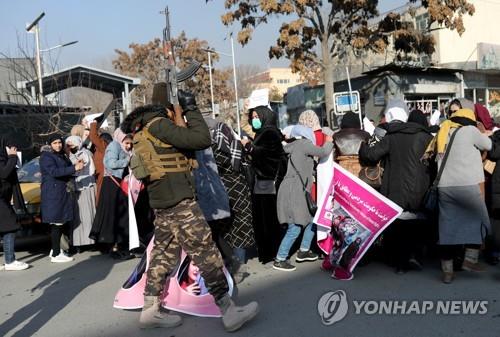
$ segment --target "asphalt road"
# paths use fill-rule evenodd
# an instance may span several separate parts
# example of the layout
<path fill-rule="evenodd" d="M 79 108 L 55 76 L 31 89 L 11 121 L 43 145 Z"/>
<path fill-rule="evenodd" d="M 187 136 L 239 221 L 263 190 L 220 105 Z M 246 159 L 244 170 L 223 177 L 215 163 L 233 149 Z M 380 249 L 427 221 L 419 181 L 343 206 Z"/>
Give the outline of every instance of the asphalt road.
<path fill-rule="evenodd" d="M 233 336 L 274 336 L 278 337 L 325 336 L 453 336 L 500 337 L 500 267 L 489 267 L 487 272 L 480 274 L 458 273 L 456 281 L 451 285 L 444 285 L 439 280 L 440 274 L 437 261 L 428 263 L 423 271 L 397 275 L 389 268 L 379 263 L 373 263 L 356 269 L 354 281 L 337 281 L 319 269 L 319 262 L 298 265 L 297 271 L 289 273 L 274 271 L 269 264 L 264 266 L 252 259 L 249 263 L 250 276 L 238 287 L 238 302 L 242 303 L 257 299 L 261 308 L 260 316 Z M 220 319 L 184 316 L 184 325 L 174 329 L 140 330 L 137 325 L 139 312 L 119 310 L 112 307 L 115 294 L 139 260 L 119 262 L 92 252 L 77 255 L 74 263 L 62 264 L 51 264 L 46 253 L 22 251 L 18 253 L 18 258 L 33 265 L 29 270 L 18 272 L 0 272 L 0 336 L 89 337 L 112 336 L 198 336 L 225 336 Z M 486 315 L 439 315 L 431 311 L 424 314 L 369 315 L 365 313 L 356 314 L 352 301 L 389 300 L 401 301 L 474 300 L 488 301 Z M 345 290 L 349 307 L 347 315 L 344 319 L 329 326 L 323 325 L 318 312 L 318 301 L 322 295 L 335 290 Z"/>

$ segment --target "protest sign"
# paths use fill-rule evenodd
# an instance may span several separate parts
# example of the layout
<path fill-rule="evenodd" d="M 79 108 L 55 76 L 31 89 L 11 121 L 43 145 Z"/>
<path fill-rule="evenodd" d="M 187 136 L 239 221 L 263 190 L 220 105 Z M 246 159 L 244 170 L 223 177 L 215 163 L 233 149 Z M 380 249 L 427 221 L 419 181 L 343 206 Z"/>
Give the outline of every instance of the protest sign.
<path fill-rule="evenodd" d="M 324 234 L 318 236 L 318 246 L 329 254 L 332 265 L 342 267 L 351 272 L 368 249 L 386 227 L 396 219 L 402 212 L 401 208 L 336 163 L 333 163 L 333 172 L 328 187 L 319 200 L 318 207 L 314 220 L 318 227 L 318 231 Z"/>

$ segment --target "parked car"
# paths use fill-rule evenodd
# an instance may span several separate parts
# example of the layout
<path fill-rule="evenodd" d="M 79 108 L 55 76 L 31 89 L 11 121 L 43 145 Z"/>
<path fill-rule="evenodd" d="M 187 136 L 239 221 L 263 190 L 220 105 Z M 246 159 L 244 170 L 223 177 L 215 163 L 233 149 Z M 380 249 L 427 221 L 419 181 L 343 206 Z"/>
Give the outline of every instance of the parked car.
<path fill-rule="evenodd" d="M 28 218 L 30 218 L 36 222 L 40 222 L 40 214 L 41 192 L 41 174 L 40 170 L 39 157 L 37 157 L 32 160 L 24 164 L 18 171 L 18 176 L 27 211 Z"/>

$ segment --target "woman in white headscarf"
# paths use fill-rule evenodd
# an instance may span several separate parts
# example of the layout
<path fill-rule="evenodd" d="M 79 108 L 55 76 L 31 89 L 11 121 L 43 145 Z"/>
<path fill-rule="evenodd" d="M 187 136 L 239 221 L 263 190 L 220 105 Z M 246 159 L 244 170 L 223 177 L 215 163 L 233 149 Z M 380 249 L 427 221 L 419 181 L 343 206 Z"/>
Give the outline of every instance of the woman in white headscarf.
<path fill-rule="evenodd" d="M 314 110 L 306 110 L 301 113 L 299 117 L 299 122 L 298 120 L 299 125 L 305 126 L 313 130 L 316 147 L 317 146 L 322 146 L 325 142 L 325 135 L 322 130 L 319 118 Z"/>
<path fill-rule="evenodd" d="M 73 246 L 77 247 L 94 244 L 94 240 L 90 239 L 89 237 L 96 210 L 96 196 L 95 168 L 91 153 L 88 149 L 82 148 L 82 138 L 78 136 L 70 136 L 65 141 L 71 163 L 75 164 L 80 160 L 84 165 L 83 169 L 76 173 L 75 183 L 76 197 L 77 200 L 75 213 L 72 225 L 72 242 Z"/>

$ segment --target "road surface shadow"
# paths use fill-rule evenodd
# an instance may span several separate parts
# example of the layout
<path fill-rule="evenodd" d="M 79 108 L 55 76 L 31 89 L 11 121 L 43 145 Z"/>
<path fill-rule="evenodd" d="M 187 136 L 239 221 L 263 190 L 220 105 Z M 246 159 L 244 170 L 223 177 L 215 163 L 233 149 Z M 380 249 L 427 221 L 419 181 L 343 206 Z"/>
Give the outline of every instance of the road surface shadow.
<path fill-rule="evenodd" d="M 4 336 L 13 330 L 18 330 L 11 335 L 15 337 L 33 336 L 50 320 L 55 317 L 63 309 L 83 290 L 91 285 L 106 279 L 114 263 L 107 258 L 102 256 L 90 256 L 89 258 L 74 264 L 68 264 L 68 268 L 60 271 L 36 285 L 30 292 L 34 293 L 40 290 L 44 292 L 37 299 L 18 310 L 0 326 L 0 336 Z M 26 322 L 23 328 L 16 329 Z"/>

